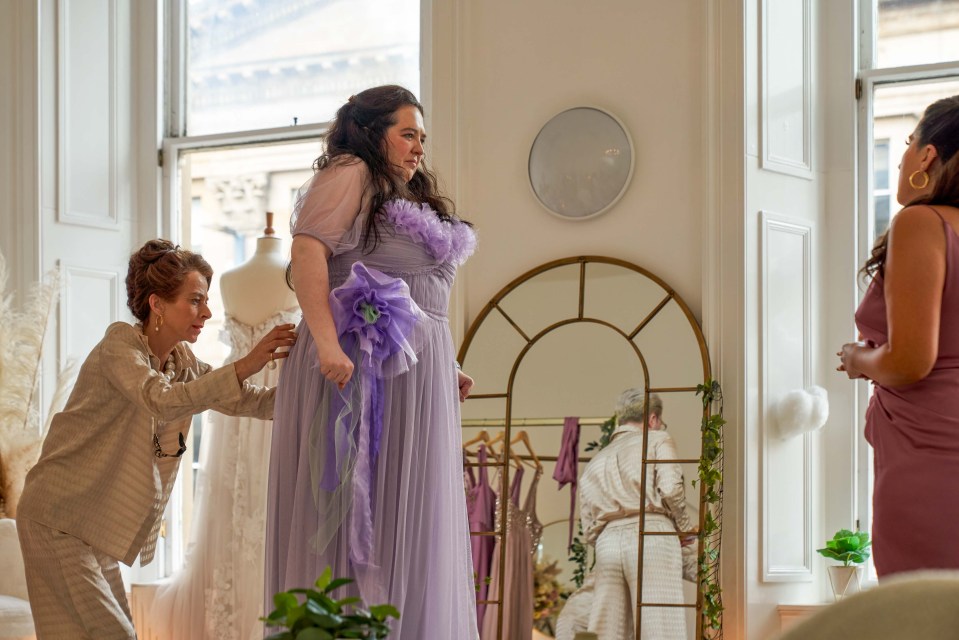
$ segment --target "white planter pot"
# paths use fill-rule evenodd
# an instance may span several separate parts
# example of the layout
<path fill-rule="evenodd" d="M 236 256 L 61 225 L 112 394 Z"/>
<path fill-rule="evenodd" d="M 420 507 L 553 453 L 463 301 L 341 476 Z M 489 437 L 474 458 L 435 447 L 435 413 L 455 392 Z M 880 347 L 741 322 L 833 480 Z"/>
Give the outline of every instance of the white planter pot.
<path fill-rule="evenodd" d="M 830 583 L 836 600 L 840 600 L 845 597 L 860 592 L 861 582 L 862 566 L 851 565 L 849 566 L 831 566 L 827 567 Z"/>

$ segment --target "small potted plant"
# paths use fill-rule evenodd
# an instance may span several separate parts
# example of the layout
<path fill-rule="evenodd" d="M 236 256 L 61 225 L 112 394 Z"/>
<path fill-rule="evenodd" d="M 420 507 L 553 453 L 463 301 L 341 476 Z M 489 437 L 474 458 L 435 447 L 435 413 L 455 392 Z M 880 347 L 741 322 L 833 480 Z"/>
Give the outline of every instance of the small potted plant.
<path fill-rule="evenodd" d="M 330 595 L 333 590 L 354 581 L 347 578 L 333 579 L 331 568 L 327 567 L 315 583 L 315 589 L 294 588 L 274 595 L 275 610 L 266 617 L 260 618 L 269 627 L 287 629 L 268 636 L 266 640 L 337 640 L 341 639 L 380 640 L 387 638 L 390 630 L 387 621 L 390 617 L 399 619 L 400 615 L 396 608 L 388 604 L 371 606 L 366 609 L 359 598 L 351 597 L 335 600 Z"/>
<path fill-rule="evenodd" d="M 846 529 L 840 529 L 832 538 L 826 542 L 826 547 L 816 551 L 826 558 L 842 562 L 842 566 L 828 566 L 830 581 L 836 600 L 860 590 L 862 565 L 870 556 L 869 548 L 871 544 L 869 534 L 859 531 L 853 532 Z"/>

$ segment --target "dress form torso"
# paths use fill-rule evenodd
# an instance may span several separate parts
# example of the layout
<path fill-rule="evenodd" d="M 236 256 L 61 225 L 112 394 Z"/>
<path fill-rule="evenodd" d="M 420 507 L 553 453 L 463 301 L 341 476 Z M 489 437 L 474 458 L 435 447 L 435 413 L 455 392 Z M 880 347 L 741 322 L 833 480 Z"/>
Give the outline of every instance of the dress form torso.
<path fill-rule="evenodd" d="M 274 236 L 266 235 L 258 239 L 255 253 L 247 262 L 222 274 L 220 282 L 221 293 L 226 314 L 248 326 L 256 326 L 270 318 L 278 310 L 296 309 L 298 305 L 295 294 L 286 284 L 286 261 L 282 254 L 282 240 Z"/>

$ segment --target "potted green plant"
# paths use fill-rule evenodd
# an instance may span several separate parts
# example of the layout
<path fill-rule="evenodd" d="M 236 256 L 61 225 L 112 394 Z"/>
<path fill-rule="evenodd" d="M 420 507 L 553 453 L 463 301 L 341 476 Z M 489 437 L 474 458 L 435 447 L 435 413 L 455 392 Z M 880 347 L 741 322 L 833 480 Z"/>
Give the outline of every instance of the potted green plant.
<path fill-rule="evenodd" d="M 870 556 L 869 548 L 871 544 L 869 534 L 858 530 L 854 532 L 846 529 L 841 529 L 832 538 L 826 542 L 826 547 L 816 551 L 826 558 L 842 562 L 842 566 L 831 566 L 827 568 L 834 595 L 837 600 L 851 593 L 858 592 L 861 584 L 862 565 Z"/>
<path fill-rule="evenodd" d="M 388 604 L 366 607 L 359 598 L 349 597 L 337 600 L 331 596 L 332 591 L 354 581 L 347 578 L 333 579 L 331 567 L 327 567 L 315 583 L 315 589 L 294 588 L 274 595 L 275 610 L 261 619 L 269 627 L 286 629 L 268 636 L 267 640 L 338 640 L 342 639 L 381 640 L 387 637 L 390 631 L 387 621 L 390 617 L 399 619 L 400 614 L 396 608 Z"/>

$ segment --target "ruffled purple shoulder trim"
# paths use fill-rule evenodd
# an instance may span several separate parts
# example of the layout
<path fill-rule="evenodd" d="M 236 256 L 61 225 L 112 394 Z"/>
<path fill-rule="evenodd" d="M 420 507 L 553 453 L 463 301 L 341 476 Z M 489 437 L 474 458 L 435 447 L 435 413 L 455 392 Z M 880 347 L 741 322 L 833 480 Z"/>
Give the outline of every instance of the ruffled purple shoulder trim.
<path fill-rule="evenodd" d="M 441 221 L 433 209 L 426 204 L 419 204 L 406 200 L 398 199 L 388 202 L 384 207 L 385 215 L 395 228 L 422 244 L 433 257 L 440 262 L 450 262 L 457 265 L 463 264 L 475 250 L 477 242 L 476 234 L 471 227 L 458 221 L 450 222 Z"/>

